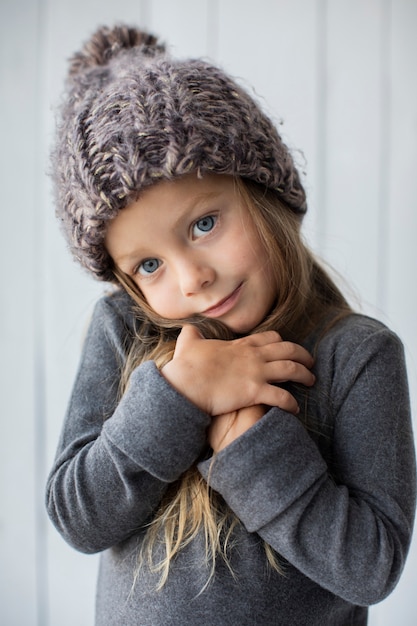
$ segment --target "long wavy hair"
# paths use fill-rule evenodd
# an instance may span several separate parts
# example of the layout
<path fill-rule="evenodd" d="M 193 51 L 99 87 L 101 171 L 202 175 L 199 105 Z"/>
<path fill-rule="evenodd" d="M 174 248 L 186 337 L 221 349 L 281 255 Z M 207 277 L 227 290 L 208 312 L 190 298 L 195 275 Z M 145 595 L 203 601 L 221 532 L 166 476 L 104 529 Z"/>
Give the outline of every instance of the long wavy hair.
<path fill-rule="evenodd" d="M 278 331 L 283 339 L 300 343 L 319 325 L 323 326 L 322 336 L 328 327 L 351 312 L 350 306 L 330 276 L 322 267 L 305 244 L 301 234 L 301 219 L 286 207 L 274 192 L 267 191 L 256 183 L 236 179 L 236 190 L 251 216 L 270 259 L 276 291 L 276 299 L 272 309 L 267 316 L 251 333 L 273 329 Z M 139 554 L 137 574 L 144 563 L 160 576 L 158 588 L 162 588 L 168 578 L 170 567 L 176 555 L 202 531 L 205 539 L 205 553 L 208 570 L 207 585 L 214 574 L 217 558 L 222 558 L 233 574 L 230 562 L 230 555 L 233 548 L 233 532 L 239 521 L 219 495 L 210 489 L 195 465 L 168 487 L 152 520 L 148 526 Z M 233 339 L 235 335 L 223 324 L 198 317 L 188 320 L 167 320 L 157 315 L 149 306 L 132 279 L 114 266 L 113 271 L 118 282 L 131 296 L 137 305 L 137 314 L 141 322 L 127 358 L 121 380 L 121 395 L 128 388 L 131 372 L 144 361 L 151 360 L 160 368 L 172 358 L 178 333 L 185 322 L 196 324 L 205 338 Z M 264 541 L 264 547 L 267 561 L 274 570 L 281 571 L 278 555 Z M 163 543 L 165 556 L 156 563 L 156 547 Z M 301 418 L 307 424 L 307 401 Z M 215 455 L 208 449 L 204 453 L 215 461 Z"/>

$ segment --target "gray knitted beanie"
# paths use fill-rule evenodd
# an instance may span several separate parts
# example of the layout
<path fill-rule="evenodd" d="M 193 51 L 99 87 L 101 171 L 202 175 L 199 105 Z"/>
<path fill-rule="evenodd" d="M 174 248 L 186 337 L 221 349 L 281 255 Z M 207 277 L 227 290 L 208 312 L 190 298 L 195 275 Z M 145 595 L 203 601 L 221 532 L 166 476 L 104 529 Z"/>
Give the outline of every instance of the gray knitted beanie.
<path fill-rule="evenodd" d="M 208 172 L 238 176 L 255 181 L 275 191 L 290 210 L 302 215 L 306 209 L 305 193 L 291 155 L 273 125 L 250 96 L 220 69 L 200 60 L 176 60 L 171 58 L 153 36 L 133 28 L 118 26 L 112 29 L 100 28 L 71 61 L 65 102 L 62 108 L 56 143 L 52 156 L 52 175 L 56 199 L 56 210 L 71 250 L 76 259 L 99 279 L 112 281 L 111 260 L 104 246 L 107 223 L 124 207 L 137 198 L 142 189 L 164 179 L 171 179 L 193 172 L 201 173 Z"/>

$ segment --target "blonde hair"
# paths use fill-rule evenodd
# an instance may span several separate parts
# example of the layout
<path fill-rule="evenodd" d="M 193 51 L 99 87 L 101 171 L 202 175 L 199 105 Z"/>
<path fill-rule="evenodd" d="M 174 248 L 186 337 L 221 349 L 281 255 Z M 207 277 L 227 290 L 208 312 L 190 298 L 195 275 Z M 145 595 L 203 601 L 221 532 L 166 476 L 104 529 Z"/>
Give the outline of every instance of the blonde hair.
<path fill-rule="evenodd" d="M 260 332 L 270 329 L 278 330 L 284 339 L 300 342 L 315 328 L 328 317 L 329 324 L 350 312 L 350 308 L 340 291 L 303 242 L 300 231 L 301 219 L 284 205 L 273 192 L 266 191 L 257 184 L 236 179 L 236 190 L 248 210 L 259 233 L 259 237 L 269 254 L 277 296 L 276 301 L 270 313 L 251 333 Z M 217 493 L 210 489 L 195 465 L 169 486 L 148 528 L 140 551 L 137 575 L 142 564 L 147 563 L 152 570 L 160 575 L 158 588 L 162 588 L 168 577 L 170 566 L 176 555 L 202 531 L 205 538 L 206 563 L 209 568 L 207 585 L 214 574 L 217 556 L 222 558 L 233 574 L 230 564 L 233 532 L 239 521 Z M 209 338 L 232 339 L 234 334 L 221 323 L 196 318 L 189 320 L 168 320 L 161 318 L 149 307 L 132 279 L 114 266 L 114 275 L 138 305 L 138 316 L 143 322 L 130 350 L 124 369 L 121 385 L 121 394 L 126 390 L 132 371 L 145 360 L 154 360 L 159 369 L 172 358 L 176 337 L 185 321 L 197 324 L 203 336 Z M 264 542 L 266 560 L 275 571 L 281 571 L 278 556 L 268 544 Z M 166 557 L 155 563 L 155 547 L 163 541 Z M 304 418 L 307 423 L 307 405 Z"/>

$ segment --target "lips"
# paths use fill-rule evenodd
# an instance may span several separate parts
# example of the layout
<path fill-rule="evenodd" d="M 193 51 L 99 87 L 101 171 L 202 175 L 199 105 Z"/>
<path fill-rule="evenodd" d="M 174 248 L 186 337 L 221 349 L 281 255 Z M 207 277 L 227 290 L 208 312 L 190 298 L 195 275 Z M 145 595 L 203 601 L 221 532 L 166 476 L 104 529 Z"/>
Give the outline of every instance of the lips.
<path fill-rule="evenodd" d="M 234 307 L 238 299 L 239 299 L 240 293 L 243 283 L 241 283 L 234 291 L 225 298 L 221 300 L 213 306 L 209 308 L 202 312 L 202 316 L 203 315 L 210 318 L 216 318 L 226 314 L 228 312 Z"/>

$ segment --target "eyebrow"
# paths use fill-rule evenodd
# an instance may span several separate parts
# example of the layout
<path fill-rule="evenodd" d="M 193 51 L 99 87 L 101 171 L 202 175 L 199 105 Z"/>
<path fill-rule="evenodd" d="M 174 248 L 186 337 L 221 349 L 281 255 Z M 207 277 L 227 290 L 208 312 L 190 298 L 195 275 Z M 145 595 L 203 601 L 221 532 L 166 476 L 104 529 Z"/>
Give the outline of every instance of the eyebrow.
<path fill-rule="evenodd" d="M 209 192 L 203 192 L 196 195 L 191 198 L 189 203 L 185 204 L 184 209 L 179 217 L 174 223 L 176 226 L 181 220 L 185 216 L 190 212 L 195 210 L 198 206 L 204 202 L 221 196 L 221 192 L 216 192 L 213 191 Z"/>

